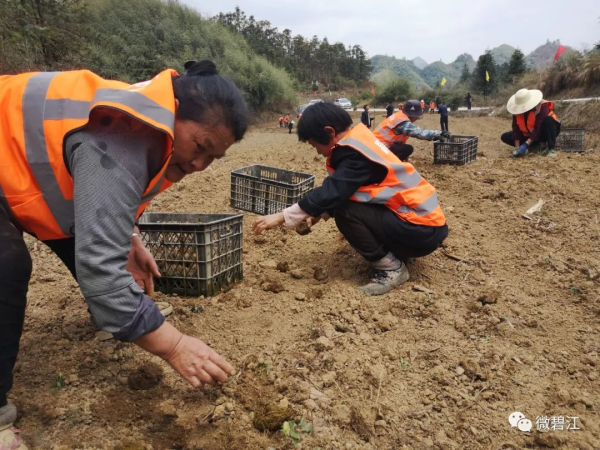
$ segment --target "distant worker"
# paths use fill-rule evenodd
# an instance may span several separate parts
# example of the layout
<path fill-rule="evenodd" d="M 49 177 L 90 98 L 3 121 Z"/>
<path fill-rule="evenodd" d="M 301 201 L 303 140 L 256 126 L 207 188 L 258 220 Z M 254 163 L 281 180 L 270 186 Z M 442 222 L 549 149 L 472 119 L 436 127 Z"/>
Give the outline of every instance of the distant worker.
<path fill-rule="evenodd" d="M 402 111 L 404 106 L 404 105 L 403 103 L 399 103 L 398 108 L 399 111 Z"/>
<path fill-rule="evenodd" d="M 422 111 L 426 111 L 425 110 L 426 105 L 424 100 L 422 99 L 420 103 L 421 109 Z"/>
<path fill-rule="evenodd" d="M 472 99 L 471 94 L 469 91 L 465 97 L 466 106 L 468 110 L 471 110 L 472 104 Z"/>
<path fill-rule="evenodd" d="M 435 104 L 434 100 L 431 100 L 429 106 L 429 114 L 434 114 L 435 112 Z"/>
<path fill-rule="evenodd" d="M 288 114 L 286 114 L 283 120 L 284 124 L 284 127 L 287 128 L 289 127 L 290 115 Z"/>
<path fill-rule="evenodd" d="M 361 121 L 367 128 L 371 128 L 371 119 L 369 113 L 369 106 L 367 105 L 362 106 L 364 110 L 361 114 Z"/>
<path fill-rule="evenodd" d="M 541 143 L 546 143 L 547 147 L 542 156 L 556 157 L 556 139 L 560 132 L 561 124 L 554 112 L 554 103 L 543 99 L 543 93 L 538 90 L 521 89 L 508 100 L 507 109 L 513 116 L 512 130 L 502 134 L 501 139 L 504 143 L 515 147 L 512 157 L 520 157 L 526 155 L 532 146 L 537 146 Z"/>
<path fill-rule="evenodd" d="M 278 120 L 280 128 L 283 128 L 284 126 L 283 121 L 284 123 L 284 120 L 282 116 L 280 116 Z"/>
<path fill-rule="evenodd" d="M 394 111 L 394 108 L 392 103 L 390 102 L 389 101 L 386 107 L 386 117 L 388 117 L 392 115 Z"/>
<path fill-rule="evenodd" d="M 405 103 L 402 111 L 397 112 L 388 118 L 384 119 L 379 125 L 374 132 L 375 136 L 383 143 L 402 161 L 408 161 L 409 156 L 413 153 L 413 146 L 406 143 L 410 136 L 422 140 L 440 140 L 450 135 L 446 132 L 430 130 L 424 130 L 413 123 L 423 115 L 423 111 L 418 100 L 410 100 Z"/>
<path fill-rule="evenodd" d="M 292 132 L 295 122 L 292 120 L 291 119 L 288 126 L 289 132 L 288 134 L 292 134 Z"/>
<path fill-rule="evenodd" d="M 352 127 L 352 120 L 348 112 L 331 103 L 319 103 L 307 109 L 298 128 L 299 141 L 308 143 L 315 148 L 318 154 L 326 157 L 326 167 L 329 174 L 320 186 L 315 188 L 297 203 L 277 213 L 258 218 L 251 226 L 255 234 L 283 225 L 290 228 L 295 228 L 304 222 L 311 226 L 332 216 L 338 229 L 348 242 L 371 265 L 370 282 L 357 288 L 366 295 L 383 295 L 411 278 L 405 263 L 408 258 L 423 257 L 435 251 L 448 235 L 448 227 L 434 187 L 421 176 L 412 164 L 402 162 L 384 147 L 362 123 Z M 311 263 L 323 266 L 327 265 L 328 257 L 324 257 Z"/>
<path fill-rule="evenodd" d="M 440 101 L 438 104 L 438 109 L 440 116 L 440 121 L 441 131 L 444 132 L 449 132 L 448 123 L 448 111 L 447 107 L 444 103 Z"/>

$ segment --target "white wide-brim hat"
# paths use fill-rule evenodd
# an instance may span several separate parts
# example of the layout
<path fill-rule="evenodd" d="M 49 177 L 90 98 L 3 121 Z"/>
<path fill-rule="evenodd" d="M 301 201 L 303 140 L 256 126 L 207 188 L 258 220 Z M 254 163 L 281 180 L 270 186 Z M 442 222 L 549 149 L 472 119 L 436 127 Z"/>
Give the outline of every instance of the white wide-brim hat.
<path fill-rule="evenodd" d="M 507 110 L 512 114 L 521 114 L 532 109 L 538 105 L 543 98 L 543 93 L 539 90 L 532 89 L 532 90 L 525 89 L 521 89 L 514 95 L 510 98 L 507 104 Z"/>

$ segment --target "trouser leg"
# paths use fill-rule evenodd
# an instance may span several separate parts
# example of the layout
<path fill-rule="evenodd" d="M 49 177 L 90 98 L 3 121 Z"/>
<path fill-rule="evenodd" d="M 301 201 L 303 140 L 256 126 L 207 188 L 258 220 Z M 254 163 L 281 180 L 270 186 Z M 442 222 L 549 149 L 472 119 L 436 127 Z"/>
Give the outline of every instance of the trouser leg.
<path fill-rule="evenodd" d="M 0 407 L 5 406 L 7 402 L 7 394 L 11 390 L 13 382 L 13 369 L 18 355 L 20 339 L 22 334 L 26 305 L 26 298 L 32 270 L 32 261 L 22 235 L 6 215 L 0 211 Z"/>

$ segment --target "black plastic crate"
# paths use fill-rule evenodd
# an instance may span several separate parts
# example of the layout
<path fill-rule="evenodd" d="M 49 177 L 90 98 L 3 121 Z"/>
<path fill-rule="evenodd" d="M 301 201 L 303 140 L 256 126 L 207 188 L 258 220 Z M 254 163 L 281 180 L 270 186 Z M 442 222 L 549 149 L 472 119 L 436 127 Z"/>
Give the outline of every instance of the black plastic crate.
<path fill-rule="evenodd" d="M 231 171 L 231 207 L 264 215 L 276 213 L 296 203 L 314 188 L 315 175 L 259 165 L 254 165 Z"/>
<path fill-rule="evenodd" d="M 557 149 L 562 151 L 569 152 L 584 152 L 585 150 L 584 143 L 585 145 L 585 130 L 581 128 L 568 128 L 564 129 L 561 129 L 560 133 L 557 137 L 556 144 Z"/>
<path fill-rule="evenodd" d="M 242 255 L 243 229 L 243 214 L 196 214 L 174 213 L 145 213 L 139 220 L 138 224 L 142 238 L 154 257 L 162 276 L 154 280 L 155 288 L 163 293 L 190 296 L 210 296 L 218 294 L 227 286 L 243 279 Z"/>
<path fill-rule="evenodd" d="M 445 141 L 434 142 L 434 164 L 464 165 L 473 161 L 476 160 L 477 153 L 478 137 L 476 136 L 460 135 L 451 135 L 449 139 Z"/>

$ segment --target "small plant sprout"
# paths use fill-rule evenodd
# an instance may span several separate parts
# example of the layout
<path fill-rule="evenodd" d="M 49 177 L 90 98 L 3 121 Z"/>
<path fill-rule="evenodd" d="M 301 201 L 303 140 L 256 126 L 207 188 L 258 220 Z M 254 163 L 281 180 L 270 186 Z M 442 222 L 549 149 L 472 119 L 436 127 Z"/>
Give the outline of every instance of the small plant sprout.
<path fill-rule="evenodd" d="M 66 377 L 61 373 L 58 374 L 58 375 L 51 380 L 51 385 L 53 392 L 57 392 L 64 388 L 66 384 L 65 385 Z"/>
<path fill-rule="evenodd" d="M 286 436 L 291 440 L 294 445 L 297 445 L 300 441 L 303 434 L 310 434 L 313 429 L 312 424 L 306 422 L 304 416 L 298 424 L 293 420 L 289 421 L 285 421 L 282 426 L 281 433 Z"/>

